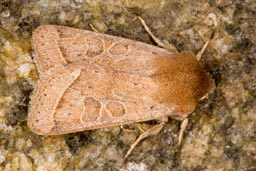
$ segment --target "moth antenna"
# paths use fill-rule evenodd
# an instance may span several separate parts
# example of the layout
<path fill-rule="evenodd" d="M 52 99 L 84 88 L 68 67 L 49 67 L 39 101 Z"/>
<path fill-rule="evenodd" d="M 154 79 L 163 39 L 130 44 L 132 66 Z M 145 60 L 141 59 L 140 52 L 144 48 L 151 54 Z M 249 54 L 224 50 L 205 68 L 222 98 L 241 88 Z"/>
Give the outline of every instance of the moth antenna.
<path fill-rule="evenodd" d="M 147 25 L 145 21 L 145 20 L 138 16 L 138 18 L 146 31 L 158 46 L 162 47 L 172 52 L 177 53 L 178 53 L 177 49 L 169 43 L 166 41 L 162 41 L 155 36 Z"/>

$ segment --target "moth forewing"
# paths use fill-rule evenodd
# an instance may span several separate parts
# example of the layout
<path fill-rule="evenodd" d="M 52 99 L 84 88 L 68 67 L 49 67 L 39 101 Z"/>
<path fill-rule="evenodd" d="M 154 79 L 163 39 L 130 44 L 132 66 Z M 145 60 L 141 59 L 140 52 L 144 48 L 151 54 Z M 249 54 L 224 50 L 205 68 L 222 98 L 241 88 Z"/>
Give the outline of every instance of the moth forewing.
<path fill-rule="evenodd" d="M 73 64 L 62 69 L 51 75 L 46 79 L 38 83 L 38 86 L 32 102 L 29 117 L 29 125 L 31 129 L 40 134 L 49 135 L 61 134 L 105 127 L 116 125 L 131 123 L 155 119 L 162 117 L 164 115 L 170 115 L 175 107 L 165 105 L 160 103 L 155 99 L 155 95 L 158 91 L 158 86 L 152 78 L 130 73 L 117 72 L 110 68 L 105 68 L 95 64 L 89 65 L 87 64 L 83 65 Z"/>
<path fill-rule="evenodd" d="M 62 66 L 77 62 L 82 62 L 95 63 L 110 67 L 120 71 L 135 72 L 141 74 L 152 74 L 152 59 L 157 58 L 160 56 L 170 56 L 172 53 L 164 49 L 140 42 L 120 37 L 103 34 L 69 27 L 50 25 L 41 25 L 33 32 L 32 39 L 32 44 L 35 55 L 34 60 L 38 69 L 40 77 L 53 68 L 53 70 L 58 66 L 62 65 Z"/>

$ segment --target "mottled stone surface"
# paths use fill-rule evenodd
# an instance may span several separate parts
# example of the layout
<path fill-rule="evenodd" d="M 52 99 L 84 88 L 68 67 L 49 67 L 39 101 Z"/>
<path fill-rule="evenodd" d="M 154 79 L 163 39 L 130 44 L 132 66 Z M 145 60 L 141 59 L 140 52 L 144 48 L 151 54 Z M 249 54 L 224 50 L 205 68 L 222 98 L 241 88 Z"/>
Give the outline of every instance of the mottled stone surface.
<path fill-rule="evenodd" d="M 256 107 L 255 103 L 256 93 L 256 3 L 252 1 L 228 1 L 224 0 L 216 1 L 157 1 L 151 0 L 133 1 L 109 0 L 99 1 L 66 0 L 62 1 L 56 0 L 26 0 L 22 1 L 10 0 L 1 0 L 0 5 L 0 170 L 8 171 L 23 170 L 29 171 L 33 170 L 40 171 L 53 170 L 62 171 L 99 170 L 146 171 L 155 170 L 159 171 L 178 170 L 251 170 L 256 169 Z M 30 94 L 38 78 L 36 69 L 33 63 L 33 54 L 30 43 L 31 33 L 38 25 L 51 24 L 70 26 L 83 29 L 90 29 L 89 24 L 93 24 L 100 32 L 154 44 L 137 19 L 136 15 L 142 16 L 146 21 L 151 29 L 160 39 L 164 39 L 175 45 L 179 51 L 189 50 L 197 53 L 207 39 L 215 33 L 203 57 L 201 64 L 214 78 L 217 84 L 216 90 L 205 99 L 200 102 L 195 112 L 189 116 L 189 124 L 185 132 L 182 148 L 178 147 L 177 141 L 180 122 L 171 119 L 158 136 L 148 138 L 139 144 L 125 163 L 124 156 L 129 147 L 140 133 L 138 126 L 146 129 L 155 123 L 154 121 L 140 124 L 126 125 L 131 131 L 125 131 L 119 127 L 107 128 L 60 136 L 40 136 L 32 133 L 27 126 L 27 112 Z"/>

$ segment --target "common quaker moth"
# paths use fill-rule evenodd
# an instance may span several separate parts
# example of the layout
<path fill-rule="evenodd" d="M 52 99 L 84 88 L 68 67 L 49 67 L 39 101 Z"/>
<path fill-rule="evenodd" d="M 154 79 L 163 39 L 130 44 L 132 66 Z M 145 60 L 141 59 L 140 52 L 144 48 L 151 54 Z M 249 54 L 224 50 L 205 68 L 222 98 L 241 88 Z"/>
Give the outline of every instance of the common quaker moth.
<path fill-rule="evenodd" d="M 182 120 L 195 109 L 197 101 L 211 91 L 214 87 L 214 82 L 208 74 L 200 65 L 195 55 L 191 52 L 185 52 L 179 53 L 136 41 L 114 36 L 68 27 L 52 25 L 44 25 L 39 27 L 33 32 L 32 43 L 35 55 L 34 60 L 38 70 L 40 78 L 33 94 L 28 116 L 28 126 L 33 132 L 43 135 L 57 135 L 112 126 L 157 119 L 168 116 L 177 119 Z"/>

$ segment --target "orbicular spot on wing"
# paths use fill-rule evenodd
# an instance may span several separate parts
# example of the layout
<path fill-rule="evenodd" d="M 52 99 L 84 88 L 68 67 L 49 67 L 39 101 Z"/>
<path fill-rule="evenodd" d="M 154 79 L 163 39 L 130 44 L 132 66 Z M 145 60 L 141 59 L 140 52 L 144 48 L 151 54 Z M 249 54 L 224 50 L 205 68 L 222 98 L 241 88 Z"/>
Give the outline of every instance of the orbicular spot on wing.
<path fill-rule="evenodd" d="M 85 122 L 95 121 L 100 115 L 101 103 L 97 100 L 91 97 L 86 97 L 84 101 L 85 110 L 82 117 L 82 121 Z"/>
<path fill-rule="evenodd" d="M 124 116 L 126 112 L 125 107 L 122 103 L 118 102 L 108 102 L 106 105 L 106 109 L 110 112 L 111 116 L 116 117 L 120 117 Z"/>
<path fill-rule="evenodd" d="M 63 57 L 65 57 L 69 62 L 73 62 L 82 58 L 86 55 L 87 51 L 89 48 L 85 42 L 85 39 L 82 38 L 77 35 L 72 38 L 65 38 L 61 39 L 58 41 L 60 50 L 62 53 Z"/>
<path fill-rule="evenodd" d="M 109 53 L 113 55 L 123 55 L 127 53 L 128 51 L 128 45 L 120 44 L 113 44 L 108 50 Z"/>
<path fill-rule="evenodd" d="M 88 37 L 87 36 L 86 41 L 88 48 L 86 55 L 86 56 L 91 58 L 101 55 L 104 51 L 104 44 L 103 40 L 99 39 L 101 38 L 93 37 Z"/>

